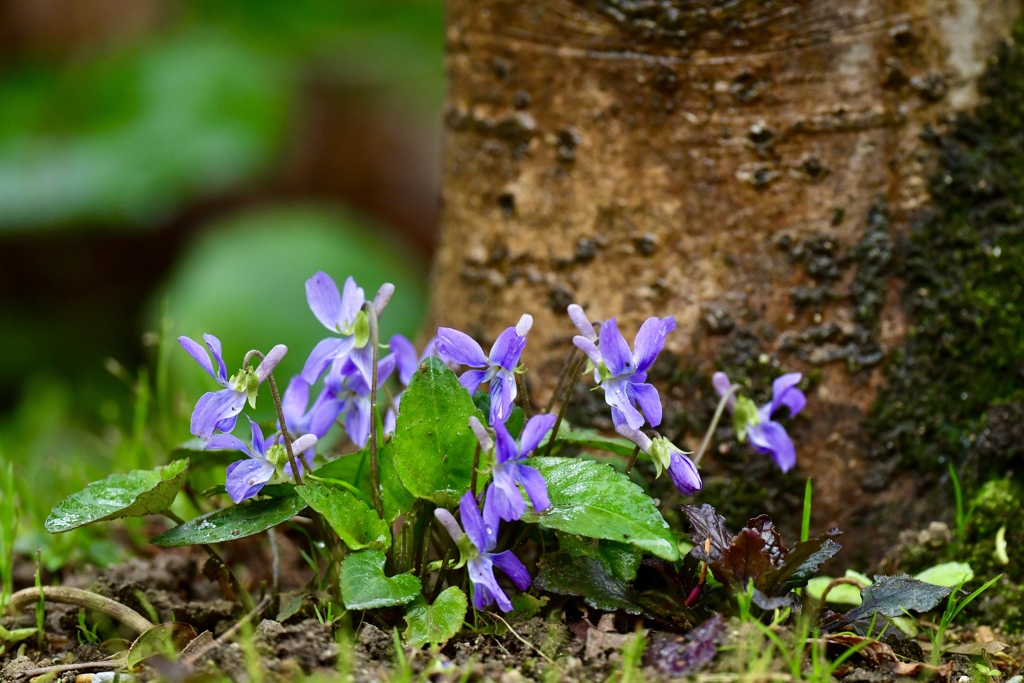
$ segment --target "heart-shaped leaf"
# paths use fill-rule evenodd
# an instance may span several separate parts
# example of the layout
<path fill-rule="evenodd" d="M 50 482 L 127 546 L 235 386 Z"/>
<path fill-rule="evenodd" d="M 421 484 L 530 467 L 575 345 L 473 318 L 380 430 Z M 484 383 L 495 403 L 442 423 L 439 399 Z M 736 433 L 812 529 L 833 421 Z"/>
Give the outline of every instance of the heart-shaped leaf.
<path fill-rule="evenodd" d="M 388 578 L 384 573 L 385 555 L 378 550 L 364 550 L 347 556 L 341 565 L 340 580 L 343 601 L 346 609 L 365 610 L 411 603 L 420 595 L 421 584 L 417 576 L 407 573 Z"/>
<path fill-rule="evenodd" d="M 472 477 L 474 455 L 478 442 L 469 427 L 468 418 L 474 414 L 485 423 L 485 418 L 476 408 L 472 398 L 451 370 L 438 358 L 430 357 L 423 362 L 403 395 L 393 440 L 394 460 L 397 472 L 406 489 L 417 497 L 431 500 L 440 506 L 451 507 L 458 504 L 458 499 L 469 487 Z"/>
<path fill-rule="evenodd" d="M 52 533 L 60 533 L 92 523 L 127 517 L 138 517 L 161 512 L 169 507 L 184 483 L 189 464 L 187 458 L 150 470 L 135 470 L 127 474 L 114 474 L 102 481 L 90 483 L 85 489 L 66 498 L 53 508 L 45 524 L 46 530 Z"/>
<path fill-rule="evenodd" d="M 525 463 L 538 469 L 547 482 L 551 507 L 539 514 L 530 509 L 521 517 L 524 521 L 537 523 L 542 526 L 571 534 L 631 544 L 669 561 L 675 561 L 679 557 L 676 539 L 650 497 L 625 475 L 617 472 L 609 466 L 582 459 L 555 457 L 536 457 L 527 459 Z"/>
<path fill-rule="evenodd" d="M 468 602 L 465 594 L 458 586 L 450 586 L 437 597 L 432 605 L 428 605 L 422 596 L 418 597 L 409 607 L 405 617 L 408 627 L 404 633 L 407 642 L 414 647 L 419 647 L 429 643 L 433 648 L 442 646 L 461 630 L 468 608 Z"/>
<path fill-rule="evenodd" d="M 307 506 L 305 501 L 296 494 L 285 497 L 266 499 L 250 499 L 240 504 L 204 515 L 164 532 L 151 540 L 153 544 L 166 547 L 216 543 L 239 539 L 259 533 L 290 519 Z"/>
<path fill-rule="evenodd" d="M 361 499 L 346 489 L 307 478 L 302 486 L 296 487 L 296 491 L 309 506 L 324 516 L 333 529 L 351 550 L 359 550 L 369 547 L 385 551 L 391 546 L 391 531 L 387 523 L 378 517 L 375 511 Z"/>

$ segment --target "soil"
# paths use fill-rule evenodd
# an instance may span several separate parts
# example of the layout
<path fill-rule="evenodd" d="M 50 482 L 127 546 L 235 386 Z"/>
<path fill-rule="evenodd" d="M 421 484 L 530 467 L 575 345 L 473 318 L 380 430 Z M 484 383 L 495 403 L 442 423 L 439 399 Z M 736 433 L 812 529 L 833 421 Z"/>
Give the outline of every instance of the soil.
<path fill-rule="evenodd" d="M 645 629 L 641 620 L 567 604 L 544 618 L 538 616 L 511 624 L 516 633 L 484 615 L 477 615 L 474 628 L 466 630 L 439 651 L 403 648 L 402 658 L 396 655 L 394 631 L 383 621 L 374 621 L 371 613 L 361 622 L 324 624 L 304 609 L 280 622 L 267 618 L 208 653 L 189 671 L 168 662 L 159 662 L 136 673 L 139 680 L 210 680 L 222 677 L 234 681 L 293 681 L 312 674 L 341 680 L 374 681 L 405 678 L 407 672 L 415 680 L 448 681 L 543 681 L 592 682 L 616 677 L 639 632 L 646 642 L 646 653 L 639 663 L 644 681 L 676 680 L 680 670 L 735 674 L 763 669 L 761 677 L 788 671 L 780 656 L 759 664 L 766 643 L 756 630 L 733 619 L 716 625 L 718 651 L 714 659 L 703 658 L 689 645 L 694 636 Z M 134 559 L 102 571 L 86 570 L 67 577 L 64 584 L 86 588 L 120 601 L 156 621 L 180 621 L 219 637 L 243 616 L 241 606 L 220 596 L 218 584 L 202 576 L 203 557 L 197 554 L 165 553 L 146 560 Z M 92 644 L 79 627 L 79 610 L 75 607 L 47 604 L 43 647 L 32 638 L 0 655 L 0 683 L 24 682 L 28 670 L 57 664 L 96 661 L 109 657 L 111 647 L 125 647 L 134 635 L 89 613 L 84 622 L 106 641 Z M 881 656 L 852 658 L 835 673 L 843 683 L 895 680 L 894 663 Z M 1002 654 L 986 657 L 989 666 L 999 666 L 1008 677 L 1021 672 L 1024 638 L 1017 636 Z M 983 642 L 993 639 L 1008 642 L 984 627 L 950 633 L 950 644 Z M 967 656 L 956 656 L 938 673 L 953 681 L 974 674 L 974 665 Z M 35 616 L 30 612 L 2 618 L 7 629 L 35 626 Z M 916 641 L 890 641 L 894 652 L 921 656 Z M 75 681 L 77 672 L 69 670 L 53 680 Z M 784 641 L 792 637 L 784 628 L 779 633 Z M 280 604 L 287 604 L 290 595 L 284 593 Z"/>

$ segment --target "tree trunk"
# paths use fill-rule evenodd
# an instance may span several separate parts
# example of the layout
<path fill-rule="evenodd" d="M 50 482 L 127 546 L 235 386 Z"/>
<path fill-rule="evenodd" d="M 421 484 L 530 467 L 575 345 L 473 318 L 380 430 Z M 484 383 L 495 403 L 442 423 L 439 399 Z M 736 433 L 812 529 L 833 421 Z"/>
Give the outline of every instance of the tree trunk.
<path fill-rule="evenodd" d="M 861 486 L 879 464 L 864 458 L 863 418 L 877 396 L 884 352 L 903 341 L 907 325 L 890 267 L 893 241 L 927 198 L 931 158 L 921 141 L 922 131 L 977 103 L 976 79 L 1018 15 L 1017 0 L 800 0 L 448 0 L 449 76 L 442 243 L 435 268 L 435 320 L 488 342 L 527 311 L 536 319 L 524 357 L 535 403 L 549 396 L 575 331 L 565 314 L 567 304 L 580 303 L 594 320 L 615 316 L 629 340 L 648 315 L 675 315 L 680 328 L 668 337 L 668 372 L 666 433 L 693 448 L 712 401 L 707 375 L 722 367 L 762 389 L 781 369 L 802 371 L 811 378 L 807 418 L 793 423 L 799 470 L 781 478 L 745 445 L 716 451 L 706 461 L 710 474 L 762 474 L 770 480 L 768 509 L 795 509 L 805 476 L 814 476 L 816 525 L 864 526 Z M 880 498 L 929 513 L 911 473 L 887 481 Z M 737 497 L 744 485 L 723 477 L 717 493 Z M 867 536 L 897 532 L 861 528 Z"/>

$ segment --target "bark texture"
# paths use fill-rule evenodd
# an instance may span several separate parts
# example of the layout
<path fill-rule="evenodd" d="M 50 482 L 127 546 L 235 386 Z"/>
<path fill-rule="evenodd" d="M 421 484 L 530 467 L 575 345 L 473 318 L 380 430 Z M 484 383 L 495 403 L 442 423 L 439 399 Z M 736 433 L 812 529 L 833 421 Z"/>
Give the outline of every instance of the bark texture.
<path fill-rule="evenodd" d="M 675 315 L 679 325 L 666 347 L 676 358 L 672 385 L 662 391 L 677 419 L 671 436 L 691 441 L 708 400 L 706 376 L 720 366 L 761 382 L 784 369 L 805 371 L 811 379 L 808 419 L 795 426 L 799 463 L 774 505 L 796 502 L 801 476 L 815 476 L 817 521 L 864 527 L 864 509 L 851 502 L 877 474 L 863 453 L 862 422 L 881 385 L 880 365 L 887 350 L 902 342 L 907 328 L 890 266 L 893 242 L 928 197 L 929 156 L 921 132 L 978 103 L 976 81 L 1000 42 L 1006 40 L 1020 7 L 1017 0 L 783 0 L 449 0 L 448 34 L 450 89 L 446 120 L 443 238 L 435 269 L 435 320 L 488 342 L 527 311 L 536 319 L 523 360 L 530 371 L 534 400 L 546 398 L 570 347 L 573 330 L 564 308 L 577 301 L 595 321 L 615 316 L 628 339 L 649 315 Z M 885 479 L 883 498 L 926 513 L 913 475 Z M 724 451 L 717 458 L 747 467 Z"/>

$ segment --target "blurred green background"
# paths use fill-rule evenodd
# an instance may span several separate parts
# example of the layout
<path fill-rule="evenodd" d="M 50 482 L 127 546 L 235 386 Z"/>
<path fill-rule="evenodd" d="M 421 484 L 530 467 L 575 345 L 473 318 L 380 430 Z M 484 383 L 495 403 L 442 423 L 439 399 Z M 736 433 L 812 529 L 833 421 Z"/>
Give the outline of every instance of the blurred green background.
<path fill-rule="evenodd" d="M 55 537 L 40 531 L 51 506 L 86 483 L 117 471 L 166 462 L 176 445 L 187 440 L 191 405 L 214 384 L 176 344 L 175 337 L 211 332 L 223 340 L 230 373 L 236 371 L 246 350 L 284 343 L 292 350 L 277 374 L 282 387 L 325 332 L 307 308 L 303 281 L 320 269 L 341 280 L 352 274 L 370 297 L 384 280 L 398 286 L 381 331 L 417 336 L 426 299 L 425 278 L 437 224 L 443 84 L 443 20 L 441 0 L 36 0 L 0 4 L 0 465 L 13 464 L 20 525 L 18 548 L 29 553 L 40 547 L 50 570 L 83 560 L 100 563 L 118 559 L 125 546 L 88 527 Z"/>

